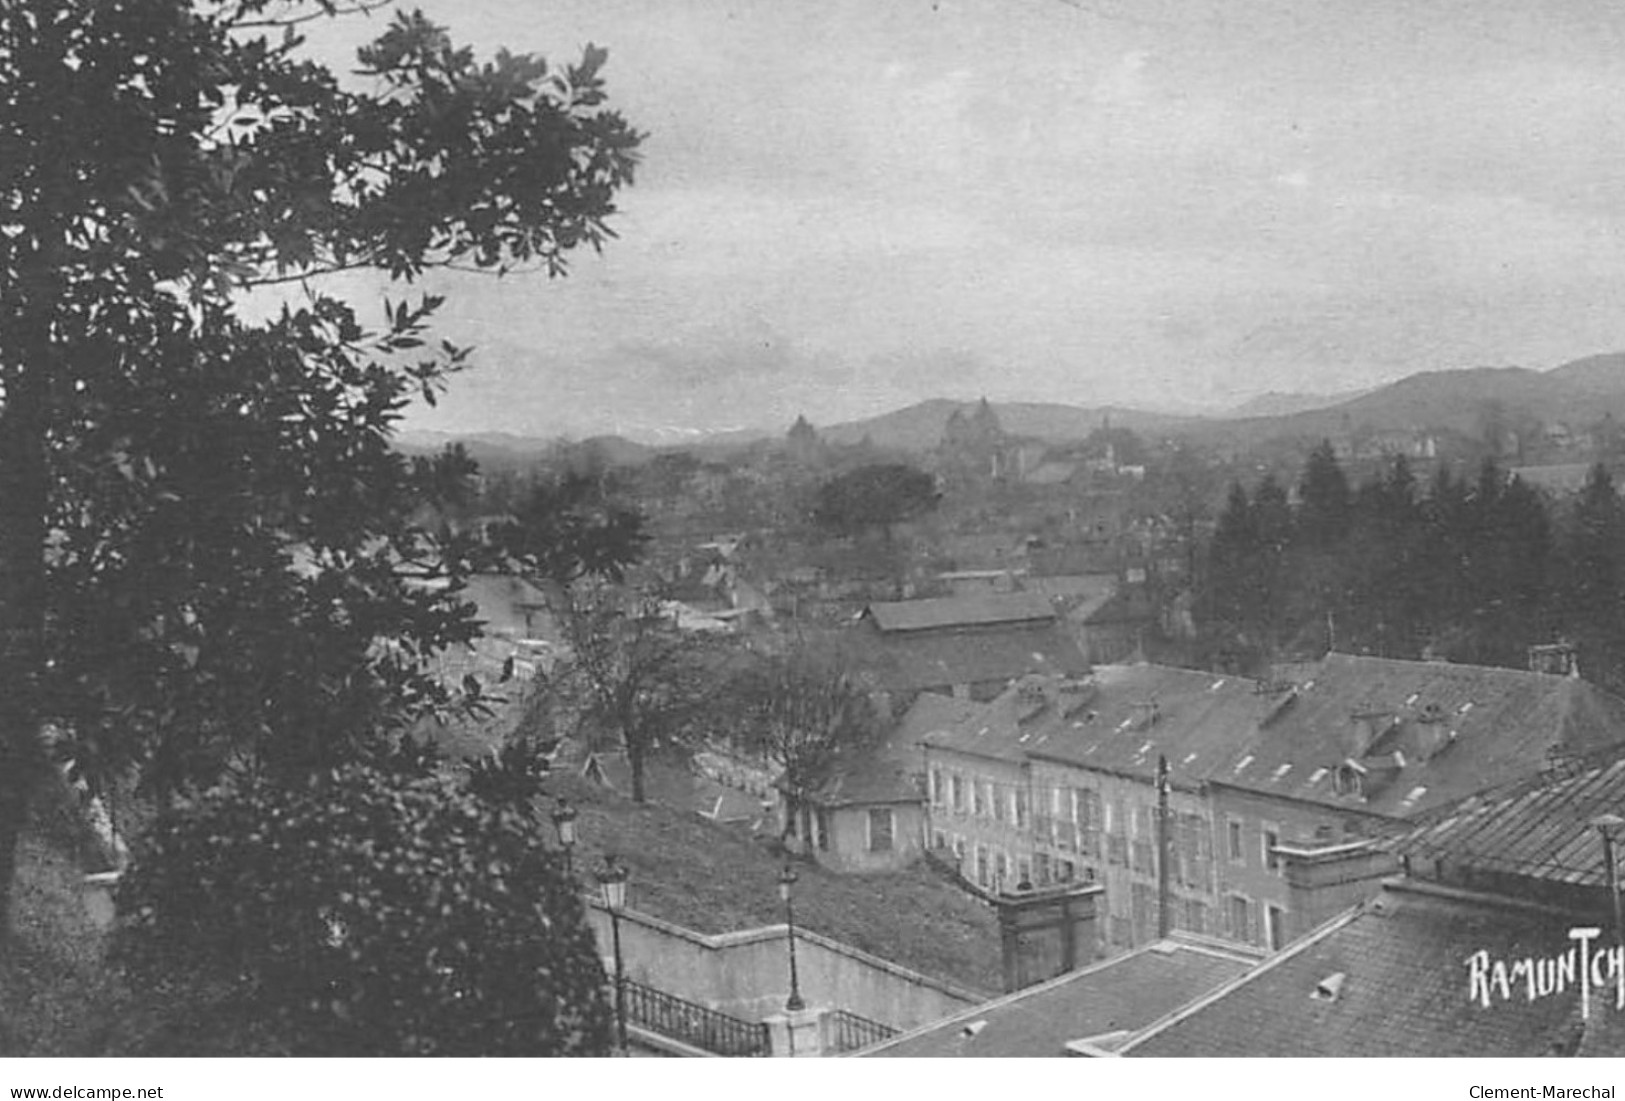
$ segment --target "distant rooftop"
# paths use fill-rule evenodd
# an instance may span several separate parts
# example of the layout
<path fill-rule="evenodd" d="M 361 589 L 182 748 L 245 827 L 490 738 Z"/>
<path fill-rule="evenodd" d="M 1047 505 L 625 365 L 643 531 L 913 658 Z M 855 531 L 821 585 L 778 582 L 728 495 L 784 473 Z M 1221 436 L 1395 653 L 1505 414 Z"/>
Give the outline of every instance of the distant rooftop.
<path fill-rule="evenodd" d="M 1036 593 L 986 593 L 980 594 L 870 604 L 864 612 L 881 632 L 890 633 L 1054 620 L 1058 615 L 1049 597 Z"/>

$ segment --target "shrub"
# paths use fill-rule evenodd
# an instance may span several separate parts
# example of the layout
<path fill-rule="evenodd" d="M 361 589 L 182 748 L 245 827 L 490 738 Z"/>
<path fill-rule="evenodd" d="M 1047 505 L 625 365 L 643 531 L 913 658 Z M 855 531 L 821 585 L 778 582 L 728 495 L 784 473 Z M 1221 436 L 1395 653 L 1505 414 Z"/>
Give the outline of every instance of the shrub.
<path fill-rule="evenodd" d="M 603 970 L 580 897 L 555 856 L 542 847 L 540 827 L 526 802 L 478 796 L 462 776 L 396 765 L 350 764 L 300 788 L 242 780 L 186 802 L 161 821 L 120 888 L 118 956 L 157 988 L 174 981 L 224 991 L 216 1020 L 248 1019 L 287 1053 L 302 1055 L 589 1055 L 609 1052 L 612 1026 Z M 194 1051 L 218 1049 L 204 1036 L 187 1042 Z"/>

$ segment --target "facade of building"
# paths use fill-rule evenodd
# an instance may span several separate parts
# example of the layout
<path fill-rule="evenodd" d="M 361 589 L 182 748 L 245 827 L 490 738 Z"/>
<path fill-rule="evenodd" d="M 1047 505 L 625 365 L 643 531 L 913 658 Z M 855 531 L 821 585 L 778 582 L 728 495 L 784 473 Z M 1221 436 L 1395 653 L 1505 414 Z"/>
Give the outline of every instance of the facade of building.
<path fill-rule="evenodd" d="M 969 699 L 928 703 L 915 718 L 928 775 L 927 833 L 932 849 L 954 853 L 965 877 L 994 892 L 1027 881 L 1039 886 L 1075 878 L 1103 883 L 1102 947 L 1111 953 L 1150 942 L 1162 933 L 1162 899 L 1172 908 L 1165 926 L 1278 951 L 1324 919 L 1327 897 L 1344 904 L 1375 889 L 1381 872 L 1392 868 L 1379 853 L 1358 876 L 1335 882 L 1315 862 L 1317 852 L 1361 849 L 1367 839 L 1390 834 L 1444 804 L 1625 740 L 1625 703 L 1576 678 L 1502 669 L 1333 655 L 1271 682 L 1148 665 L 1101 666 L 1087 679 L 1026 678 L 986 705 Z M 1168 763 L 1167 818 L 1162 820 L 1157 775 L 1159 759 Z M 1290 873 L 1288 856 L 1316 869 L 1307 880 Z M 1159 873 L 1159 847 L 1166 843 L 1170 865 L 1165 885 Z M 1307 890 L 1311 879 L 1325 889 L 1317 896 Z"/>

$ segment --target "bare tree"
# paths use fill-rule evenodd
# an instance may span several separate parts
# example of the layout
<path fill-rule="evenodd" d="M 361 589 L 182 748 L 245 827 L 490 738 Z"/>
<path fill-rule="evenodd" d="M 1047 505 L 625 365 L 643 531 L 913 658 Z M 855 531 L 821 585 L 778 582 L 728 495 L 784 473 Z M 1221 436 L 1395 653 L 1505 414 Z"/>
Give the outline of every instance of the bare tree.
<path fill-rule="evenodd" d="M 880 726 L 869 697 L 838 656 L 798 640 L 786 652 L 765 656 L 747 674 L 743 694 L 744 742 L 752 749 L 781 768 L 779 784 L 789 803 L 782 836 L 788 836 L 792 824 L 799 819 L 801 837 L 811 837 L 812 796 L 829 780 L 839 761 L 870 746 Z"/>
<path fill-rule="evenodd" d="M 646 802 L 646 765 L 651 752 L 690 744 L 698 721 L 718 685 L 718 648 L 699 635 L 683 631 L 658 593 L 586 577 L 568 586 L 560 619 L 572 654 L 555 675 L 555 687 L 574 704 L 577 731 L 612 735 L 625 750 L 631 771 L 632 799 Z"/>

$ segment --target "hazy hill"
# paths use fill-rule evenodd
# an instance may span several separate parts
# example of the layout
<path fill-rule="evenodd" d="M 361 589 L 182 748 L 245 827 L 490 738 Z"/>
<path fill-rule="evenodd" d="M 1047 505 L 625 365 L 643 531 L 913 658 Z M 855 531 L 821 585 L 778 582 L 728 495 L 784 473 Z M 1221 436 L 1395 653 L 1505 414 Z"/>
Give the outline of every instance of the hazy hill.
<path fill-rule="evenodd" d="M 1614 395 L 1625 393 L 1625 353 L 1609 353 L 1582 358 L 1565 364 L 1550 371 L 1549 376 L 1571 385 L 1591 394 Z"/>
<path fill-rule="evenodd" d="M 1363 395 L 1366 391 L 1334 393 L 1307 393 L 1271 391 L 1248 400 L 1217 415 L 1218 419 L 1247 419 L 1261 417 L 1286 416 L 1341 404 Z"/>
<path fill-rule="evenodd" d="M 1186 432 L 1212 441 L 1222 439 L 1244 446 L 1277 437 L 1329 437 L 1365 431 L 1446 430 L 1479 437 L 1490 422 L 1497 418 L 1510 425 L 1528 416 L 1546 423 L 1590 424 L 1608 413 L 1625 417 L 1625 354 L 1590 357 L 1544 372 L 1521 368 L 1475 368 L 1422 372 L 1327 407 L 1282 415 L 1192 422 Z"/>

